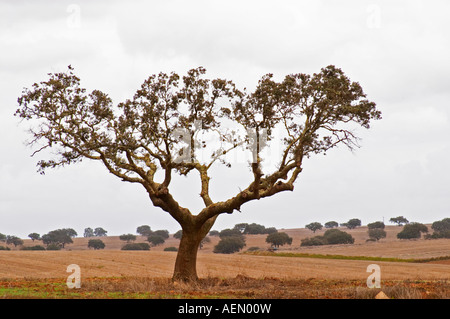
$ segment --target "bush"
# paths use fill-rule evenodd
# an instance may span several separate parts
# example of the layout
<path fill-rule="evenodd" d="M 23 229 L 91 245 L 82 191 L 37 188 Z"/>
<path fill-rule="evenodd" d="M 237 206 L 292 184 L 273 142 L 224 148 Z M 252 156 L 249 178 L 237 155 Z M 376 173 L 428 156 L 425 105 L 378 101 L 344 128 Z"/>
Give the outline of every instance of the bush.
<path fill-rule="evenodd" d="M 0 250 L 10 250 L 10 248 L 8 247 L 0 246 Z"/>
<path fill-rule="evenodd" d="M 31 251 L 35 251 L 46 250 L 45 247 L 44 247 L 40 245 L 34 245 L 36 246 L 22 247 L 21 250 Z"/>
<path fill-rule="evenodd" d="M 426 225 L 419 223 L 409 223 L 411 224 L 407 224 L 403 227 L 402 231 L 397 234 L 397 238 L 400 239 L 416 239 L 421 237 L 421 233 L 425 233 L 429 231 Z"/>
<path fill-rule="evenodd" d="M 311 238 L 306 238 L 301 240 L 301 246 L 313 246 L 326 245 L 327 243 L 326 238 L 325 240 L 324 236 L 315 236 Z"/>
<path fill-rule="evenodd" d="M 176 252 L 179 250 L 175 247 L 171 246 L 172 247 L 168 247 L 164 248 L 164 251 L 169 251 Z"/>
<path fill-rule="evenodd" d="M 224 236 L 214 248 L 213 252 L 216 253 L 230 254 L 236 252 L 240 251 L 245 245 L 245 241 L 241 237 L 235 236 Z"/>
<path fill-rule="evenodd" d="M 123 250 L 150 250 L 150 245 L 146 243 L 129 243 L 125 245 L 120 249 Z"/>
<path fill-rule="evenodd" d="M 258 247 L 254 246 L 250 247 L 246 250 L 249 252 L 257 251 L 262 250 Z"/>
<path fill-rule="evenodd" d="M 93 248 L 95 250 L 104 249 L 105 247 L 105 245 L 103 241 L 99 239 L 90 239 L 88 243 L 88 248 Z"/>
<path fill-rule="evenodd" d="M 52 243 L 47 246 L 47 250 L 53 251 L 60 250 L 61 250 L 61 246 L 57 244 L 53 243 Z"/>
<path fill-rule="evenodd" d="M 323 236 L 317 236 L 310 238 L 303 239 L 301 242 L 301 246 L 310 246 L 323 245 L 346 244 L 354 244 L 354 238 L 349 234 L 340 230 L 336 229 L 328 229 Z"/>
<path fill-rule="evenodd" d="M 343 231 L 336 229 L 330 229 L 326 231 L 325 231 L 324 235 L 323 235 L 327 242 L 327 243 L 332 245 L 335 244 L 353 244 L 354 242 L 354 238 L 349 234 Z"/>

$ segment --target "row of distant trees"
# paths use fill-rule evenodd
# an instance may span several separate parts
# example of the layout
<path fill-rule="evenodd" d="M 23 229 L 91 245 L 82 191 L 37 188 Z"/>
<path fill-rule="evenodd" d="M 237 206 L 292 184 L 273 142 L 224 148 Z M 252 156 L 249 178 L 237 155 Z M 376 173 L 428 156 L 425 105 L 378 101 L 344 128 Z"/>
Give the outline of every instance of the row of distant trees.
<path fill-rule="evenodd" d="M 213 250 L 216 253 L 233 253 L 239 251 L 246 246 L 245 235 L 250 234 L 267 234 L 266 242 L 277 248 L 283 245 L 292 243 L 292 238 L 283 232 L 278 232 L 276 228 L 272 227 L 267 228 L 259 224 L 240 223 L 231 228 L 224 229 L 220 232 L 216 230 L 210 231 L 209 236 L 218 236 L 220 240 Z M 390 221 L 404 227 L 397 235 L 398 239 L 418 239 L 423 233 L 425 239 L 450 238 L 450 217 L 434 222 L 431 226 L 433 233 L 428 235 L 428 226 L 415 222 L 410 223 L 405 217 L 401 216 L 389 219 Z M 162 245 L 169 236 L 168 230 L 159 230 L 153 231 L 147 224 L 137 227 L 136 232 L 139 236 L 144 236 L 149 243 L 134 243 L 138 236 L 132 234 L 124 234 L 119 236 L 120 240 L 127 241 L 122 250 L 148 250 L 153 246 Z M 46 247 L 38 245 L 24 248 L 32 250 L 58 250 L 73 242 L 72 238 L 77 237 L 77 232 L 71 228 L 64 228 L 51 231 L 41 236 L 37 233 L 32 233 L 27 236 L 33 241 L 41 241 Z M 322 235 L 303 239 L 300 246 L 307 246 L 333 244 L 354 244 L 354 239 L 350 234 L 335 228 L 339 226 L 337 222 L 332 221 L 325 223 L 326 232 Z M 377 241 L 386 237 L 385 224 L 380 221 L 367 224 L 369 241 Z M 0 242 L 4 242 L 8 245 L 23 246 L 23 240 L 16 236 L 0 234 Z M 84 237 L 102 237 L 107 236 L 107 231 L 100 227 L 93 229 L 88 227 L 84 231 Z M 89 239 L 88 248 L 99 249 L 104 249 L 106 244 L 100 239 Z M 352 229 L 361 226 L 361 220 L 354 218 L 340 225 Z M 314 222 L 305 226 L 314 232 L 323 228 L 320 223 Z M 173 234 L 175 239 L 182 239 L 182 229 Z M 200 249 L 211 240 L 207 235 L 200 245 Z M 177 247 L 170 247 L 166 249 L 176 251 Z"/>

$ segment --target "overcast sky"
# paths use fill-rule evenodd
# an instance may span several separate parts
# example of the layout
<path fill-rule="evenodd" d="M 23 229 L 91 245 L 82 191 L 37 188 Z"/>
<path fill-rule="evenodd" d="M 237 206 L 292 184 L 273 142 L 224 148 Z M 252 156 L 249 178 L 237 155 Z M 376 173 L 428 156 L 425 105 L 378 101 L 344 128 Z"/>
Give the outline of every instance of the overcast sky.
<path fill-rule="evenodd" d="M 223 229 L 242 222 L 256 223 L 279 228 L 297 228 L 314 221 L 325 222 L 333 220 L 340 223 L 359 217 L 364 224 L 402 215 L 411 221 L 430 223 L 450 216 L 450 33 L 450 1 L 360 1 L 121 1 L 77 1 L 0 1 L 0 233 L 25 237 L 33 231 L 42 234 L 57 228 L 72 227 L 81 235 L 86 227 L 104 227 L 111 236 L 135 231 L 137 226 L 145 224 L 154 229 L 167 229 L 172 233 L 181 228 L 165 212 L 153 207 L 142 186 L 121 182 L 98 163 L 88 162 L 50 171 L 44 176 L 38 174 L 36 166 L 39 156 L 30 159 L 31 149 L 25 146 L 27 123 L 21 123 L 13 114 L 18 107 L 17 99 L 23 88 L 47 79 L 47 73 L 63 71 L 71 64 L 87 90 L 99 89 L 110 95 L 116 104 L 130 98 L 148 76 L 161 71 L 182 73 L 199 66 L 205 67 L 209 78 L 221 77 L 232 80 L 240 87 L 252 88 L 265 73 L 273 73 L 278 80 L 291 73 L 313 73 L 330 64 L 340 67 L 352 80 L 360 83 L 368 96 L 383 113 L 383 119 L 374 123 L 370 130 L 360 129 L 361 148 L 352 153 L 343 147 L 307 160 L 293 191 L 246 204 L 240 213 L 220 216 L 213 229 Z M 210 182 L 213 200 L 223 200 L 245 186 L 252 175 L 243 164 L 215 172 Z M 197 178 L 177 180 L 171 188 L 181 203 L 195 212 L 201 208 Z"/>

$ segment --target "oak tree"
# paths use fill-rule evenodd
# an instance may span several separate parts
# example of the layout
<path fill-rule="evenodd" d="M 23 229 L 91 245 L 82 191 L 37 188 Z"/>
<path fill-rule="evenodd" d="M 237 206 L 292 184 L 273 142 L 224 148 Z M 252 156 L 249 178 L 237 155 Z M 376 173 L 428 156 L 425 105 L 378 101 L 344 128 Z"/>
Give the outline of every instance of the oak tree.
<path fill-rule="evenodd" d="M 150 201 L 175 219 L 183 230 L 173 275 L 174 279 L 197 280 L 196 262 L 198 247 L 201 241 L 208 233 L 219 215 L 239 211 L 244 204 L 294 189 L 294 184 L 302 169 L 303 160 L 312 155 L 326 152 L 341 144 L 353 149 L 359 146 L 355 127 L 369 128 L 372 120 L 382 118 L 374 103 L 368 100 L 360 84 L 349 79 L 340 68 L 330 65 L 313 74 L 290 74 L 278 81 L 270 74 L 264 75 L 252 90 L 238 89 L 232 81 L 221 79 L 206 79 L 203 66 L 190 70 L 182 77 L 175 73 L 161 73 L 152 75 L 145 80 L 133 97 L 117 104 L 105 93 L 99 90 L 88 92 L 81 85 L 71 66 L 64 72 L 51 73 L 46 81 L 33 84 L 31 88 L 25 88 L 18 100 L 19 108 L 15 115 L 31 122 L 29 144 L 34 148 L 33 155 L 42 154 L 51 149 L 49 158 L 38 160 L 38 171 L 44 173 L 46 169 L 68 165 L 88 159 L 102 163 L 109 172 L 126 182 L 140 184 L 148 194 Z M 230 152 L 249 152 L 251 181 L 227 200 L 215 200 L 210 193 L 211 175 L 216 165 L 231 167 Z M 173 195 L 172 180 L 176 174 L 185 176 L 196 173 L 199 178 L 198 190 L 204 207 L 197 211 L 181 206 Z M 264 148 L 274 140 L 279 140 L 283 148 L 279 150 L 276 168 L 264 164 Z M 207 143 L 202 137 L 205 133 L 214 136 L 218 143 Z"/>

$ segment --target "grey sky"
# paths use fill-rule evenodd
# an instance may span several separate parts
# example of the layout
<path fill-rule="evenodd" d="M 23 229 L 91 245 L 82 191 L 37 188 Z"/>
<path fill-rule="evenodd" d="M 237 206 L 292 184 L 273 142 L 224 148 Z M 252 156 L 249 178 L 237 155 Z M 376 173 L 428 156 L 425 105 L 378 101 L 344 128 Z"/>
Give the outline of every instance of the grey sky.
<path fill-rule="evenodd" d="M 280 228 L 304 227 L 308 222 L 333 220 L 344 222 L 353 217 L 361 218 L 363 224 L 402 215 L 412 221 L 430 222 L 450 216 L 450 121 L 450 26 L 448 1 L 404 1 L 226 1 L 130 1 L 124 2 L 102 1 L 92 4 L 88 1 L 1 1 L 0 6 L 0 141 L 2 152 L 0 159 L 0 233 L 25 237 L 31 232 L 45 233 L 55 228 L 72 227 L 81 235 L 85 227 L 104 227 L 112 235 L 134 232 L 137 226 L 147 224 L 156 229 L 178 230 L 179 226 L 161 210 L 153 208 L 143 188 L 125 183 L 112 176 L 98 163 L 89 162 L 48 172 L 44 177 L 35 172 L 38 158 L 30 158 L 31 150 L 24 146 L 26 124 L 13 117 L 22 88 L 46 79 L 47 72 L 63 71 L 71 63 L 87 90 L 99 89 L 110 95 L 116 103 L 131 97 L 146 77 L 154 73 L 175 71 L 181 73 L 199 66 L 206 67 L 208 77 L 222 77 L 232 80 L 240 87 L 252 88 L 265 73 L 272 73 L 279 79 L 290 73 L 313 73 L 330 64 L 340 67 L 353 81 L 358 81 L 383 113 L 383 119 L 373 124 L 370 130 L 359 130 L 362 147 L 353 153 L 344 148 L 334 149 L 325 156 L 315 156 L 306 161 L 294 192 L 247 204 L 240 213 L 220 216 L 214 228 L 221 229 L 242 222 L 255 222 Z M 220 200 L 232 195 L 250 179 L 250 173 L 244 163 L 231 170 L 219 169 L 211 182 L 213 200 Z M 198 180 L 194 177 L 176 182 L 172 190 L 183 204 L 195 211 L 201 207 Z M 181 190 L 187 185 L 190 192 Z"/>

